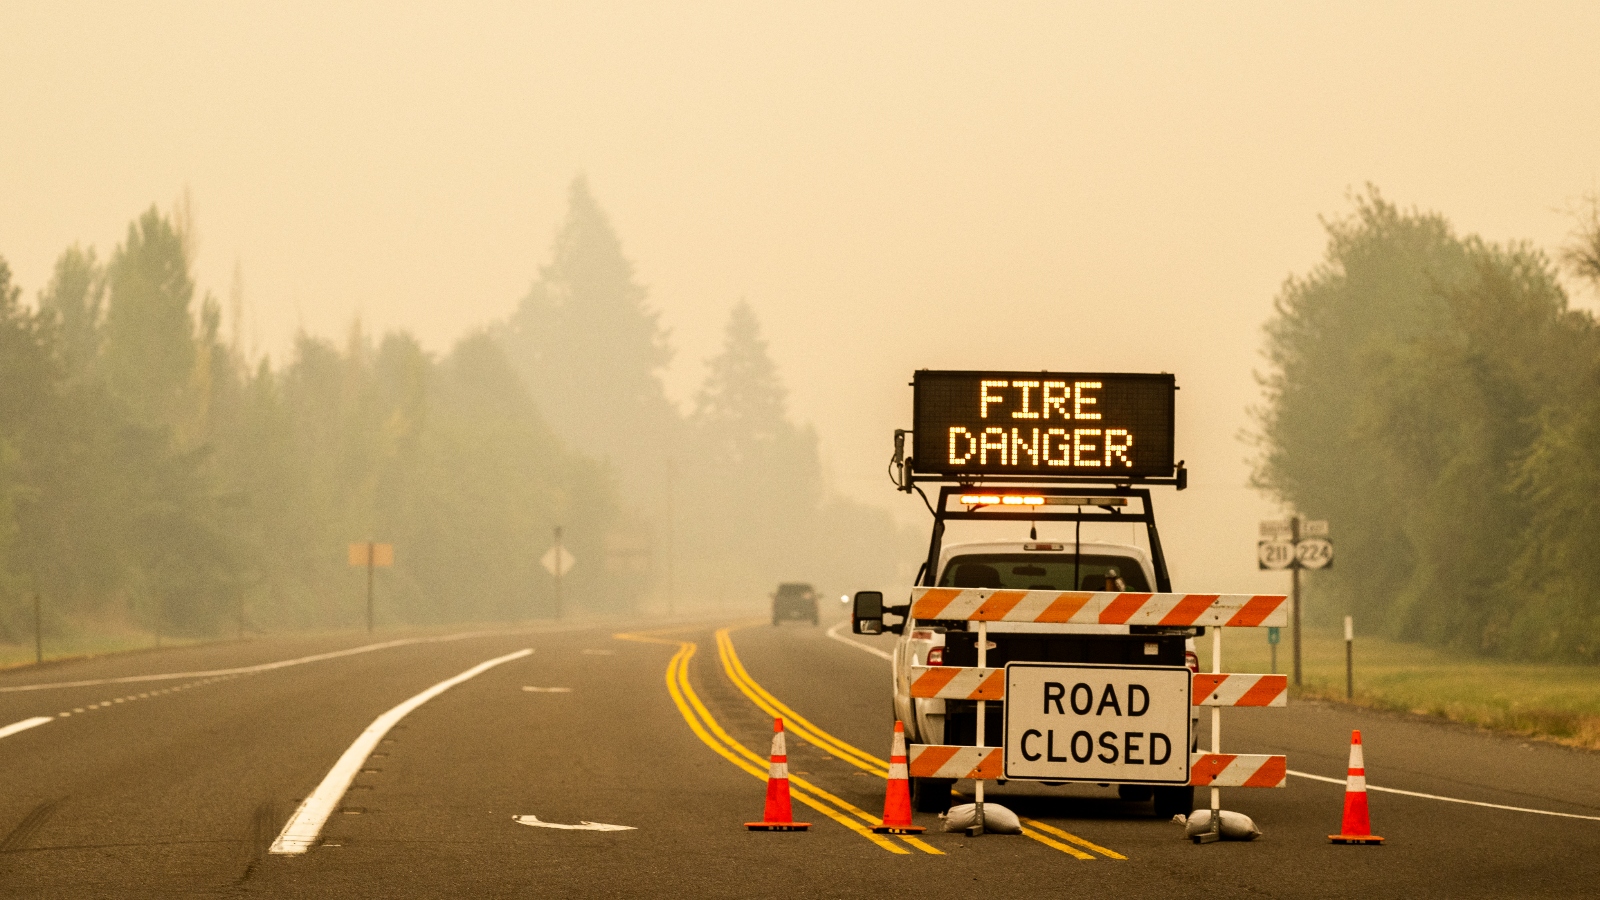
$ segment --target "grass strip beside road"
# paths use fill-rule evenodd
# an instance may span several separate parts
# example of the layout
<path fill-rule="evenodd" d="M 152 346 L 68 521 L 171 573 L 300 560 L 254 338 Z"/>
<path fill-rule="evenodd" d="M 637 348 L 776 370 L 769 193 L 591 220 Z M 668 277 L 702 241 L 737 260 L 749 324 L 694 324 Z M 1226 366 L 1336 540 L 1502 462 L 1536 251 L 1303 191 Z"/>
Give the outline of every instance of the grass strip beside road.
<path fill-rule="evenodd" d="M 648 633 L 620 633 L 613 636 L 617 639 L 648 643 L 674 644 L 678 649 L 667 666 L 666 681 L 669 695 L 694 734 L 711 749 L 736 766 L 763 782 L 767 781 L 769 761 L 758 756 L 729 735 L 711 715 L 692 688 L 688 678 L 688 663 L 698 649 L 694 642 L 670 640 Z M 804 780 L 791 775 L 790 782 L 792 797 L 892 853 L 909 855 L 909 851 L 874 833 L 842 812 L 828 805 L 822 797 L 833 797 Z"/>
<path fill-rule="evenodd" d="M 1428 646 L 1393 641 L 1374 636 L 1358 635 L 1354 643 L 1355 698 L 1345 700 L 1345 646 L 1341 631 L 1307 628 L 1302 639 L 1303 687 L 1295 695 L 1444 719 L 1496 731 L 1600 751 L 1600 667 L 1512 662 L 1471 657 Z M 1223 663 L 1225 672 L 1270 672 L 1271 654 L 1264 629 L 1224 629 Z M 1284 628 L 1277 655 L 1277 672 L 1292 672 L 1292 634 Z M 1204 670 L 1209 670 L 1210 639 L 1198 642 Z"/>

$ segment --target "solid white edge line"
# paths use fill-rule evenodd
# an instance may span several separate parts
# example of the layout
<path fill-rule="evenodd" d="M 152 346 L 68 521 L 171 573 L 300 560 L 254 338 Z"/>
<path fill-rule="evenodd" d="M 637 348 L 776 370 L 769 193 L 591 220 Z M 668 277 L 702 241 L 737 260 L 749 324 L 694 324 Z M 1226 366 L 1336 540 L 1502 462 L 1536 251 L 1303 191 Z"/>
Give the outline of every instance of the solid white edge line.
<path fill-rule="evenodd" d="M 1600 816 L 1595 816 L 1567 813 L 1504 805 L 1384 787 L 1375 786 L 1368 783 L 1366 790 L 1495 809 L 1586 820 L 1600 821 Z M 1286 774 L 1311 780 L 1341 785 L 1346 784 L 1346 779 L 1315 775 L 1294 770 L 1288 770 Z"/>
<path fill-rule="evenodd" d="M 846 622 L 839 623 L 827 630 L 826 635 L 840 642 L 892 662 L 894 657 L 889 653 L 873 647 L 857 642 L 838 633 L 840 629 L 850 623 Z"/>
<path fill-rule="evenodd" d="M 513 653 L 486 661 L 456 676 L 434 685 L 383 714 L 364 730 L 339 759 L 314 791 L 304 800 L 271 846 L 269 853 L 283 855 L 299 855 L 308 851 L 370 754 L 390 729 L 412 711 L 447 690 L 503 663 L 528 656 L 534 650 L 524 649 Z"/>
<path fill-rule="evenodd" d="M 38 716 L 7 725 L 0 729 L 0 738 L 4 738 L 47 723 L 54 720 L 55 716 Z"/>
<path fill-rule="evenodd" d="M 490 631 L 478 631 L 434 637 L 399 639 L 287 660 L 227 669 L 118 677 L 114 678 L 0 687 L 0 693 L 95 686 L 103 685 L 255 673 L 407 645 L 451 641 L 498 633 Z"/>

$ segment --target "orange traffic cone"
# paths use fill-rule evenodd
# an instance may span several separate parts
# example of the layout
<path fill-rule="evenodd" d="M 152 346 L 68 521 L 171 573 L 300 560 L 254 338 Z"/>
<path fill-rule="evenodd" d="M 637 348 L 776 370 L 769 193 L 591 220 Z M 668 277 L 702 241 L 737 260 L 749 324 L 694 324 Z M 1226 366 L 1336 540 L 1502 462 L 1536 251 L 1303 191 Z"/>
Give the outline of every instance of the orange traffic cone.
<path fill-rule="evenodd" d="M 748 829 L 754 831 L 805 831 L 811 824 L 793 821 L 788 777 L 786 747 L 782 718 L 774 720 L 774 734 L 771 747 L 770 764 L 763 821 L 745 823 Z"/>
<path fill-rule="evenodd" d="M 902 722 L 896 720 L 892 744 L 887 789 L 881 826 L 873 828 L 874 832 L 884 834 L 909 834 L 922 833 L 925 829 L 912 823 L 907 762 L 907 753 Z"/>
<path fill-rule="evenodd" d="M 1381 844 L 1385 839 L 1371 834 L 1362 744 L 1360 732 L 1356 730 L 1352 734 L 1345 800 L 1340 834 L 1328 836 L 1331 842 L 1341 844 Z"/>

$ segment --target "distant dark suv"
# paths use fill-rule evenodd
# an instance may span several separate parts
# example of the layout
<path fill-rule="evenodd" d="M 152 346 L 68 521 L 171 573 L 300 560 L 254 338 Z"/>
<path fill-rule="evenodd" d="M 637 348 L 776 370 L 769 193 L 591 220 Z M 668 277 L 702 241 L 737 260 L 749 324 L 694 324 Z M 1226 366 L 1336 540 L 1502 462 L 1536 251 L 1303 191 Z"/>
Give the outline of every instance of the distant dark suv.
<path fill-rule="evenodd" d="M 818 600 L 817 593 L 809 583 L 782 583 L 772 595 L 772 624 L 775 626 L 785 619 L 809 621 L 813 626 L 819 623 Z"/>

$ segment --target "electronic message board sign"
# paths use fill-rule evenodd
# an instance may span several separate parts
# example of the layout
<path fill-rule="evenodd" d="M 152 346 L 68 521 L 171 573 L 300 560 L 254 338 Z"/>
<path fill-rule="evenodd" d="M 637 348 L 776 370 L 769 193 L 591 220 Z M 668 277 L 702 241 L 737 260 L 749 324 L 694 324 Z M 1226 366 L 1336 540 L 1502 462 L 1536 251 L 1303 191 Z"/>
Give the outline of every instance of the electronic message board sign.
<path fill-rule="evenodd" d="M 933 475 L 966 481 L 988 476 L 1020 476 L 1032 478 L 1163 478 L 1175 475 L 1174 415 L 1175 376 L 1165 374 L 942 371 L 920 370 L 914 376 L 913 472 L 919 475 Z"/>

